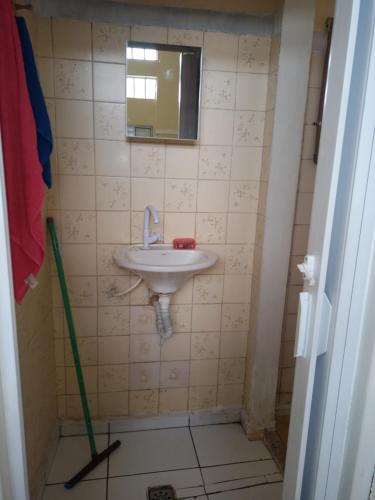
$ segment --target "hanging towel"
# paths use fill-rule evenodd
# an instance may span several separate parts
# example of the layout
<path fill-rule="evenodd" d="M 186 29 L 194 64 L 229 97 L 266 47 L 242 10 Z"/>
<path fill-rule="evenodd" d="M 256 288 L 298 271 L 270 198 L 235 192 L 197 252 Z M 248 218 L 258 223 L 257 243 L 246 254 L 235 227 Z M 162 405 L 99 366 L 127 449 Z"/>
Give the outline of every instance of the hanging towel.
<path fill-rule="evenodd" d="M 42 169 L 39 160 L 36 139 L 36 130 L 34 118 L 27 87 L 19 37 L 11 0 L 0 0 L 0 17 L 1 21 L 0 38 L 0 125 L 3 153 L 12 263 L 14 289 L 16 301 L 20 303 L 36 275 L 41 267 L 44 257 L 44 227 L 41 214 L 45 193 L 45 189 L 41 173 Z"/>
<path fill-rule="evenodd" d="M 30 99 L 33 111 L 37 132 L 37 142 L 39 159 L 43 169 L 43 178 L 46 185 L 50 188 L 52 183 L 50 161 L 50 156 L 52 152 L 53 145 L 52 134 L 49 118 L 41 87 L 39 80 L 34 57 L 32 46 L 26 24 L 25 19 L 21 17 L 16 18 L 22 51 L 27 84 Z"/>

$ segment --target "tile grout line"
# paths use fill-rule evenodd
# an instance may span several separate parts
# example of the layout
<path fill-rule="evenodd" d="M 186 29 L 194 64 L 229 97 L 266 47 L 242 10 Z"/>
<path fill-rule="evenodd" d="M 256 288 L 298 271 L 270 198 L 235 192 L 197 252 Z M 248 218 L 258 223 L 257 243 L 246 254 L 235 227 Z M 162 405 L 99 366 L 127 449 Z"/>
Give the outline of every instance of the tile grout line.
<path fill-rule="evenodd" d="M 203 474 L 201 468 L 199 457 L 197 451 L 194 440 L 190 425 L 190 417 L 189 419 L 189 423 L 188 430 L 189 428 L 189 433 L 193 446 L 197 461 L 200 475 L 201 477 L 203 489 L 206 496 L 207 498 L 207 495 L 204 478 L 203 479 Z"/>

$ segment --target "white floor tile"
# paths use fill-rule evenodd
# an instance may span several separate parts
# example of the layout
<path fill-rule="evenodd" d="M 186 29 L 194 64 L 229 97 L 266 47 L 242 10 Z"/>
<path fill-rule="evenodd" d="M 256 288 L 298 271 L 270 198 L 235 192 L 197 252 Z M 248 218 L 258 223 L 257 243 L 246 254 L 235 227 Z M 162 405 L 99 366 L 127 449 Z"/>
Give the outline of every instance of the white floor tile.
<path fill-rule="evenodd" d="M 109 478 L 108 489 L 108 500 L 124 500 L 126 492 L 126 500 L 146 500 L 148 487 L 169 484 L 175 488 L 178 498 L 185 498 L 189 495 L 194 495 L 195 499 L 199 495 L 203 495 L 205 499 L 201 475 L 199 469 L 190 469 L 168 472 L 164 472 L 114 478 Z"/>
<path fill-rule="evenodd" d="M 282 490 L 282 483 L 274 483 L 265 485 L 250 487 L 252 488 L 241 489 L 233 491 L 226 491 L 221 493 L 213 494 L 208 496 L 209 500 L 281 500 Z"/>
<path fill-rule="evenodd" d="M 220 483 L 225 481 L 229 481 L 249 478 L 277 473 L 280 472 L 273 460 L 263 460 L 261 461 L 240 463 L 213 467 L 202 468 L 203 477 L 206 484 L 211 484 Z"/>
<path fill-rule="evenodd" d="M 89 444 L 86 436 L 76 436 L 72 437 L 64 437 L 60 439 L 58 446 L 57 452 L 55 457 L 48 477 L 47 484 L 62 483 L 68 480 L 83 468 L 91 459 Z M 106 477 L 107 469 L 107 459 L 94 469 L 91 473 L 87 475 L 85 479 L 97 479 Z M 108 436 L 104 435 L 97 435 L 95 438 L 98 452 L 100 452 L 108 446 Z"/>
<path fill-rule="evenodd" d="M 198 466 L 189 430 L 186 428 L 179 428 L 177 429 L 169 429 L 145 431 L 134 432 L 118 434 L 111 434 L 111 442 L 119 438 L 122 444 L 117 453 L 110 457 L 109 470 L 109 477 L 116 476 L 155 472 L 190 468 L 194 468 Z"/>
<path fill-rule="evenodd" d="M 192 433 L 200 464 L 203 467 L 207 466 L 227 464 L 239 462 L 262 460 L 271 458 L 269 452 L 261 441 L 249 441 L 246 437 L 242 428 L 239 424 L 228 424 L 226 425 L 217 425 L 192 428 Z"/>
<path fill-rule="evenodd" d="M 43 500 L 106 500 L 106 479 L 100 479 L 102 480 L 86 481 L 77 484 L 72 490 L 65 490 L 62 484 L 56 485 L 46 486 L 43 496 Z"/>

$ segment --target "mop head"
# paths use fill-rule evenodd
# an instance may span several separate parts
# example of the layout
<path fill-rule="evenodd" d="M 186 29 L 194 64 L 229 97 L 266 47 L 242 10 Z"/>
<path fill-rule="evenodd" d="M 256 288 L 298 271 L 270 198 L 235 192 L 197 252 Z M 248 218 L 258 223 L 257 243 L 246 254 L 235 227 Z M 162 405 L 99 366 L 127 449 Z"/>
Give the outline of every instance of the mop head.
<path fill-rule="evenodd" d="M 122 444 L 119 440 L 114 441 L 110 446 L 100 453 L 93 455 L 91 461 L 72 478 L 64 484 L 65 489 L 71 489 L 79 482 L 91 472 L 97 466 L 108 457 L 114 451 Z"/>

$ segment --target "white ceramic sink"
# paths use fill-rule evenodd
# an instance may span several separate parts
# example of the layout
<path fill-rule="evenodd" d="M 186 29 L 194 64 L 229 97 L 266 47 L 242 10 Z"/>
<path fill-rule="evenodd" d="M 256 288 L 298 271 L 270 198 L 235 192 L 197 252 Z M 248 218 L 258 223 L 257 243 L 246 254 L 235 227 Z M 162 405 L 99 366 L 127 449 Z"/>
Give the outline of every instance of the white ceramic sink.
<path fill-rule="evenodd" d="M 214 252 L 204 249 L 197 248 L 193 250 L 187 249 L 174 249 L 171 245 L 159 244 L 152 244 L 149 249 L 145 249 L 140 245 L 132 246 L 129 248 L 123 248 L 114 253 L 114 259 L 118 266 L 128 269 L 134 272 L 144 279 L 148 286 L 155 292 L 159 294 L 167 294 L 174 293 L 188 279 L 195 274 L 208 268 L 214 265 L 217 259 L 217 255 Z"/>

